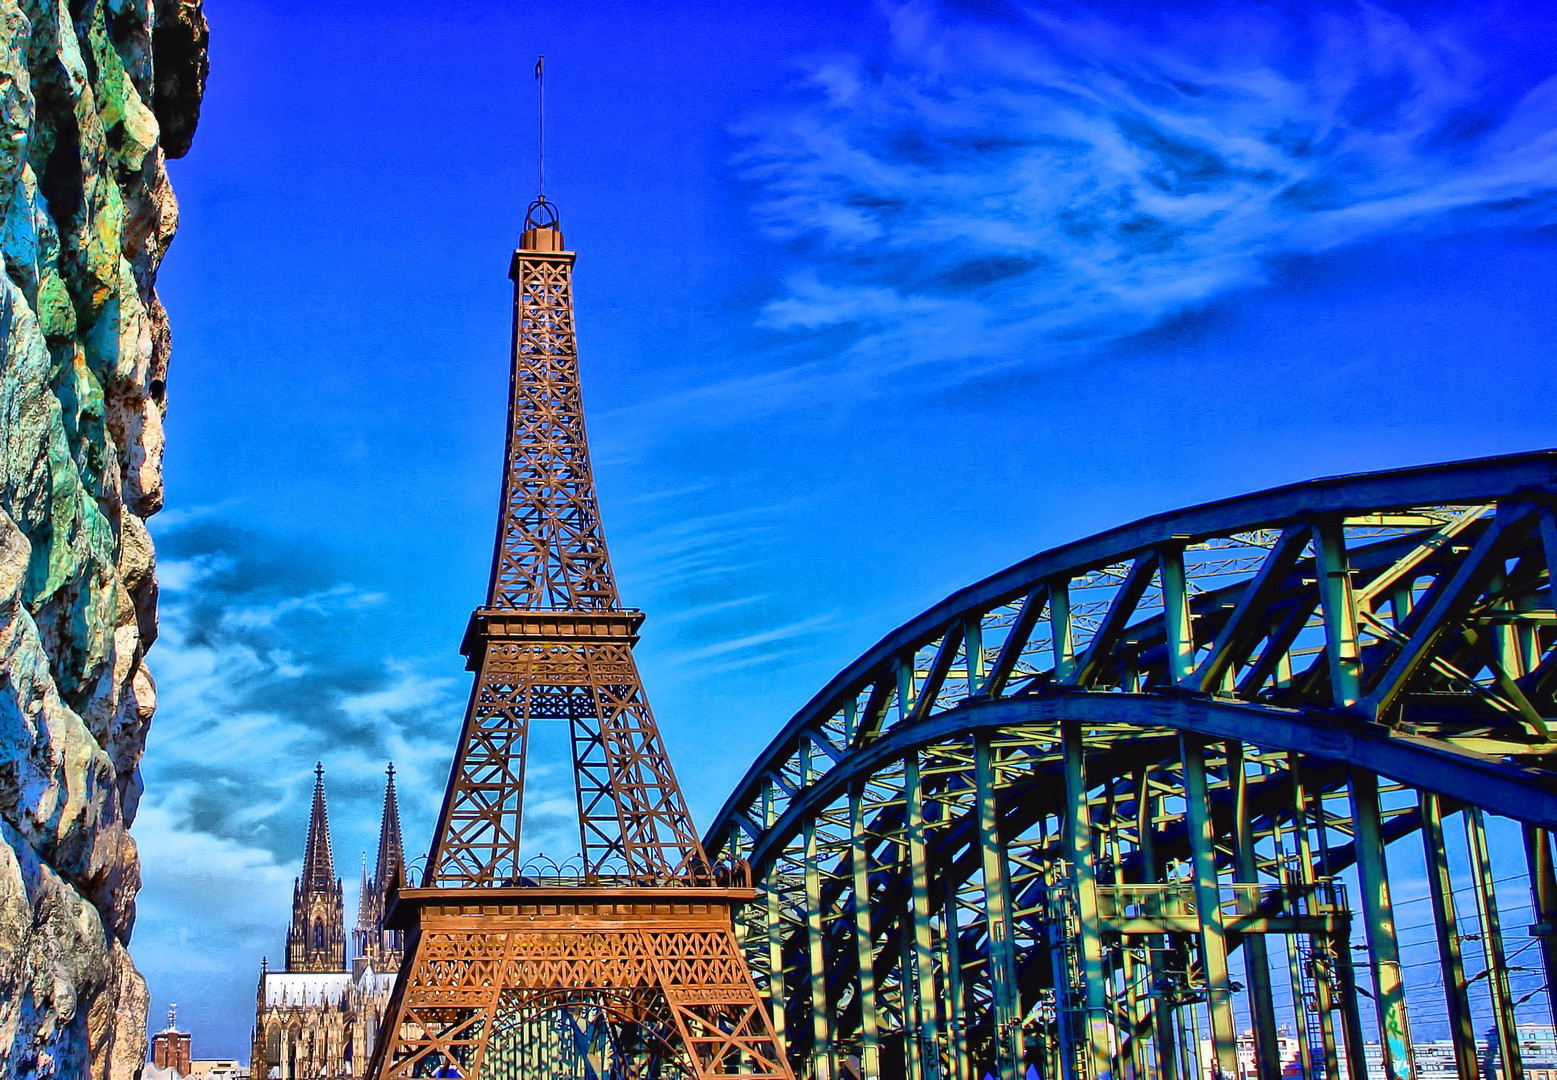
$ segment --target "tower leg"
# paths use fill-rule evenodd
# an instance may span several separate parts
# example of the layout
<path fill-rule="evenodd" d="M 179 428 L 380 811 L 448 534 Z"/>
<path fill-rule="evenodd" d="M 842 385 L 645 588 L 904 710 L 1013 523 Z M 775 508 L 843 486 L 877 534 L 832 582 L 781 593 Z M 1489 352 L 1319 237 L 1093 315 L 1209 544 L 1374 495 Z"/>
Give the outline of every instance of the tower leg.
<path fill-rule="evenodd" d="M 481 1078 L 494 1039 L 529 1029 L 541 1018 L 567 1009 L 576 1023 L 607 1023 L 614 1034 L 607 1040 L 618 1074 L 637 1077 L 656 1062 L 701 1080 L 736 1076 L 788 1080 L 790 1075 L 734 936 L 727 897 L 716 890 L 666 888 L 644 897 L 642 888 L 602 888 L 586 894 L 575 888 L 512 889 L 507 896 L 474 898 L 460 890 L 407 890 L 441 897 L 421 897 L 420 932 L 413 936 L 369 1072 L 379 1079 L 456 1076 L 469 1080 Z"/>

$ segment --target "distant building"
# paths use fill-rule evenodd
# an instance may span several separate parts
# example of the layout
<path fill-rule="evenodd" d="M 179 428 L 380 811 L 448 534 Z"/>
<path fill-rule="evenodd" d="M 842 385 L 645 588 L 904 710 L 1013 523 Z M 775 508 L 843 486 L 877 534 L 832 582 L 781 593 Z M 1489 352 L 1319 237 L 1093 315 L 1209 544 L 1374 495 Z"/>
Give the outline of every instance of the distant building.
<path fill-rule="evenodd" d="M 238 1059 L 192 1059 L 187 1080 L 249 1080 L 249 1071 Z"/>
<path fill-rule="evenodd" d="M 151 1050 L 153 1064 L 160 1069 L 172 1070 L 182 1075 L 190 1074 L 191 1052 L 191 1035 L 178 1029 L 176 1025 L 176 1003 L 170 1004 L 167 1027 L 153 1035 Z"/>
<path fill-rule="evenodd" d="M 1417 1080 L 1459 1080 L 1459 1072 L 1456 1062 L 1453 1042 L 1446 1039 L 1414 1042 L 1413 1048 L 1417 1069 Z M 1478 1061 L 1484 1048 L 1484 1043 L 1478 1042 L 1476 1046 Z M 1382 1068 L 1382 1051 L 1378 1055 L 1379 1068 Z M 1374 1059 L 1370 1057 L 1370 1064 Z"/>
<path fill-rule="evenodd" d="M 1517 1029 L 1524 1080 L 1557 1080 L 1557 1028 L 1548 1025 L 1520 1024 Z M 1453 1044 L 1449 1039 L 1416 1041 L 1413 1046 L 1415 1080 L 1459 1080 Z M 1504 1080 L 1505 1075 L 1499 1058 L 1496 1032 L 1488 1032 L 1485 1038 L 1476 1040 L 1475 1049 L 1482 1080 Z M 1300 1052 L 1296 1038 L 1283 1031 L 1278 1038 L 1284 1077 L 1302 1077 Z M 1238 1036 L 1239 1080 L 1258 1080 L 1259 1074 L 1255 1065 L 1252 1031 Z M 1364 1070 L 1356 1078 L 1385 1076 L 1383 1048 L 1378 1042 L 1364 1043 Z M 1201 1039 L 1199 1045 L 1199 1057 L 1202 1080 L 1216 1080 L 1214 1047 L 1210 1039 Z M 1337 1044 L 1338 1070 L 1336 1080 L 1353 1080 L 1343 1044 Z M 1323 1076 L 1320 1052 L 1317 1045 L 1312 1052 L 1317 1078 Z"/>
<path fill-rule="evenodd" d="M 1237 1037 L 1236 1046 L 1238 1061 L 1237 1080 L 1258 1080 L 1260 1074 L 1257 1067 L 1255 1037 L 1253 1031 L 1246 1031 Z M 1299 1040 L 1287 1030 L 1282 1030 L 1278 1035 L 1278 1052 L 1284 1075 L 1291 1073 L 1297 1076 L 1296 1067 L 1300 1060 Z M 1203 1075 L 1207 1080 L 1216 1080 L 1216 1057 L 1212 1040 L 1203 1038 L 1200 1042 L 1200 1059 Z"/>
<path fill-rule="evenodd" d="M 295 885 L 285 971 L 271 971 L 263 962 L 258 985 L 250 1070 L 251 1080 L 351 1080 L 365 1072 L 403 954 L 403 935 L 382 926 L 387 898 L 404 879 L 404 857 L 392 764 L 388 771 L 377 858 L 372 876 L 364 869 L 357 925 L 351 934 L 355 954 L 348 968 L 341 880 L 335 875 L 321 765 L 316 771 L 316 784 L 302 871 Z"/>
<path fill-rule="evenodd" d="M 1557 1029 L 1550 1025 L 1532 1024 L 1518 1024 L 1516 1033 L 1525 1080 L 1557 1080 Z M 1483 1051 L 1483 1073 L 1490 1080 L 1503 1080 L 1505 1073 L 1500 1057 L 1496 1032 L 1488 1032 Z"/>

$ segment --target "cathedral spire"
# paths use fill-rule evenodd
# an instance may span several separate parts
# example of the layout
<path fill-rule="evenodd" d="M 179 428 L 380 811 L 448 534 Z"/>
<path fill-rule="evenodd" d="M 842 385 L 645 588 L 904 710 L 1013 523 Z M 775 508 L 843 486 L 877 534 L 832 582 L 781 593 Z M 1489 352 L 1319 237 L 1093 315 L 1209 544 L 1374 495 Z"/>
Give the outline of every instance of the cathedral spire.
<path fill-rule="evenodd" d="M 387 780 L 382 817 L 375 876 L 379 889 L 386 891 L 398 888 L 403 882 L 405 862 L 397 798 L 394 781 L 395 770 L 392 761 L 387 768 Z"/>
<path fill-rule="evenodd" d="M 378 973 L 397 972 L 403 953 L 403 931 L 386 929 L 384 919 L 390 896 L 404 885 L 405 863 L 394 778 L 394 768 L 391 762 L 388 767 L 378 850 L 374 873 L 370 876 L 365 872 L 357 925 L 354 931 L 355 951 L 354 965 L 369 965 Z"/>
<path fill-rule="evenodd" d="M 345 937 L 342 908 L 343 894 L 341 883 L 334 872 L 323 780 L 323 768 L 320 762 L 315 771 L 316 780 L 308 835 L 301 874 L 295 883 L 293 905 L 293 920 L 288 939 L 288 972 L 333 972 L 345 970 Z"/>
<path fill-rule="evenodd" d="M 357 923 L 358 928 L 370 925 L 371 899 L 370 895 L 373 887 L 368 872 L 365 851 L 362 856 L 361 874 L 359 890 L 359 909 Z"/>
<path fill-rule="evenodd" d="M 323 781 L 323 769 L 321 761 L 315 769 L 316 782 L 301 880 L 304 889 L 327 889 L 335 883 L 335 878 Z"/>

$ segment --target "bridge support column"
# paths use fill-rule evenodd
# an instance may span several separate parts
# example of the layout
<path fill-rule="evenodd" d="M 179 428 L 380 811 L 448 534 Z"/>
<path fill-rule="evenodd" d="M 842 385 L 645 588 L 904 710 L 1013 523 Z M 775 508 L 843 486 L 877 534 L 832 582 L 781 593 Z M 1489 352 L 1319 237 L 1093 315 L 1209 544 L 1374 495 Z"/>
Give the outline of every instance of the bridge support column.
<path fill-rule="evenodd" d="M 1320 939 L 1331 962 L 1329 977 L 1318 981 L 1318 991 L 1327 1076 L 1338 1076 L 1340 1067 L 1332 1017 L 1338 1006 L 1334 996 L 1338 991 L 1342 1033 L 1342 1042 L 1348 1063 L 1364 1060 L 1364 1041 L 1357 999 L 1355 973 L 1351 958 L 1349 918 L 1346 929 Z M 1316 882 L 1312 846 L 1309 839 L 1309 823 L 1318 842 L 1318 864 L 1320 876 L 1333 880 L 1334 869 L 1329 847 L 1329 816 L 1322 787 L 1316 787 L 1311 799 L 1299 779 L 1297 793 L 1305 824 L 1300 836 L 1300 849 L 1304 860 L 1302 866 L 1305 884 Z M 1294 763 L 1293 768 L 1295 777 L 1301 778 L 1302 769 Z"/>
<path fill-rule="evenodd" d="M 1479 1080 L 1481 1070 L 1477 1055 L 1473 1023 L 1460 948 L 1460 938 L 1453 894 L 1453 886 L 1443 833 L 1441 800 L 1435 793 L 1424 792 L 1420 794 L 1421 825 L 1426 868 L 1437 933 L 1441 973 L 1443 978 L 1448 1022 L 1459 1080 Z"/>
<path fill-rule="evenodd" d="M 999 1080 L 1022 1080 L 1023 1050 L 1008 871 L 1000 836 L 991 732 L 981 729 L 975 735 L 975 779 L 978 823 L 987 931 L 995 1045 L 995 1063 Z"/>
<path fill-rule="evenodd" d="M 982 691 L 986 674 L 981 617 L 971 616 L 964 620 L 963 629 L 964 650 L 967 681 L 967 696 L 971 698 L 979 695 Z"/>
<path fill-rule="evenodd" d="M 1223 1077 L 1238 1076 L 1236 1033 L 1215 853 L 1215 833 L 1210 811 L 1204 741 L 1198 736 L 1180 735 L 1180 743 L 1183 772 L 1186 822 L 1192 857 L 1202 958 L 1207 989 L 1212 1039 L 1217 1068 Z"/>
<path fill-rule="evenodd" d="M 1333 1033 L 1330 1026 L 1328 987 L 1322 973 L 1314 965 L 1314 937 L 1309 935 L 1307 969 L 1300 948 L 1301 937 L 1293 934 L 1286 942 L 1292 999 L 1298 1028 L 1300 1058 L 1304 1080 L 1312 1080 L 1317 1074 L 1309 1024 L 1307 991 L 1308 979 L 1313 983 L 1313 1005 L 1320 1028 L 1325 1077 L 1336 1077 Z M 1314 879 L 1306 797 L 1298 756 L 1290 753 L 1286 757 L 1287 772 L 1291 783 L 1294 832 L 1294 853 L 1298 861 L 1297 874 L 1287 873 L 1283 883 L 1292 883 L 1292 878 L 1303 885 L 1311 885 Z M 1279 858 L 1285 856 L 1285 842 L 1281 832 L 1280 815 L 1273 815 L 1274 837 Z"/>
<path fill-rule="evenodd" d="M 898 939 L 899 949 L 899 988 L 905 1075 L 910 1080 L 925 1080 L 927 1075 L 923 1061 L 923 1046 L 917 1034 L 921 1025 L 920 1008 L 914 974 L 911 898 L 909 898 L 900 919 Z"/>
<path fill-rule="evenodd" d="M 864 784 L 856 784 L 850 790 L 851 866 L 853 882 L 853 908 L 860 1009 L 861 1071 L 862 1080 L 880 1080 L 879 1024 L 876 1000 L 875 962 L 870 904 L 871 889 L 869 868 L 868 821 L 864 804 Z"/>
<path fill-rule="evenodd" d="M 1482 812 L 1479 807 L 1469 807 L 1462 812 L 1466 828 L 1475 897 L 1479 919 L 1502 1070 L 1502 1080 L 1523 1080 L 1522 1054 L 1518 1040 L 1517 1025 L 1508 977 L 1500 923 L 1495 896 L 1494 876 L 1487 845 Z"/>
<path fill-rule="evenodd" d="M 1182 545 L 1160 547 L 1157 553 L 1164 608 L 1163 617 L 1169 676 L 1175 684 L 1189 679 L 1194 669 L 1195 649 Z"/>
<path fill-rule="evenodd" d="M 1361 699 L 1360 661 L 1355 600 L 1343 530 L 1340 521 L 1327 521 L 1316 527 L 1314 536 L 1322 613 L 1325 626 L 1333 698 L 1337 707 L 1349 707 Z"/>
<path fill-rule="evenodd" d="M 1387 1075 L 1392 1080 L 1413 1080 L 1416 1073 L 1386 863 L 1376 775 L 1356 769 L 1349 780 L 1354 825 L 1356 858 L 1375 993 L 1375 1001 Z"/>
<path fill-rule="evenodd" d="M 1366 1062 L 1365 1042 L 1358 999 L 1357 977 L 1352 955 L 1349 930 L 1332 938 L 1329 943 L 1335 963 L 1340 1000 L 1342 1039 L 1348 1070 L 1352 1067 L 1350 1062 Z M 1358 1066 L 1360 1076 L 1365 1066 Z"/>
<path fill-rule="evenodd" d="M 1298 939 L 1295 935 L 1288 938 L 1287 945 L 1289 983 L 1294 1008 L 1299 1048 L 1299 1062 L 1303 1080 L 1312 1080 L 1316 1075 L 1316 1064 L 1313 1059 L 1304 992 L 1304 982 L 1298 947 Z"/>
<path fill-rule="evenodd" d="M 1168 935 L 1151 935 L 1146 938 L 1151 985 L 1150 1010 L 1156 1060 L 1156 1075 L 1165 1080 L 1178 1080 L 1179 1062 L 1172 1005 L 1166 1000 L 1165 991 L 1166 973 L 1162 959 L 1169 941 Z M 1143 767 L 1137 770 L 1135 782 L 1137 793 L 1137 835 L 1140 846 L 1142 882 L 1146 884 L 1158 884 L 1161 875 L 1156 855 L 1154 838 L 1157 797 L 1152 794 L 1149 770 Z"/>
<path fill-rule="evenodd" d="M 1244 936 L 1243 945 L 1255 1039 L 1257 1073 L 1262 1080 L 1281 1080 L 1282 1067 L 1266 939 L 1264 933 L 1251 933 Z M 1258 863 L 1248 805 L 1248 790 L 1242 742 L 1226 743 L 1228 779 L 1232 787 L 1234 810 L 1234 848 L 1239 880 L 1252 885 L 1258 883 Z"/>
<path fill-rule="evenodd" d="M 945 884 L 941 934 L 947 1051 L 950 1080 L 976 1080 L 972 1077 L 967 1052 L 965 1002 L 962 975 L 961 945 L 958 921 L 956 884 L 948 879 Z"/>
<path fill-rule="evenodd" d="M 923 794 L 918 751 L 910 751 L 904 758 L 904 787 L 905 817 L 910 861 L 913 985 L 918 1004 L 919 1021 L 918 1030 L 904 1035 L 917 1039 L 919 1046 L 924 1080 L 941 1080 L 940 1028 L 934 966 L 933 929 L 931 921 L 929 876 L 923 806 Z"/>
<path fill-rule="evenodd" d="M 1112 1052 L 1110 1043 L 1109 1018 L 1090 810 L 1085 772 L 1083 731 L 1078 721 L 1061 721 L 1062 750 L 1064 759 L 1067 802 L 1066 841 L 1077 905 L 1085 1014 L 1085 1052 L 1094 1080 L 1112 1080 Z M 1063 1014 L 1059 1019 L 1063 1031 L 1066 1025 Z M 1057 1001 L 1063 1011 L 1063 998 Z"/>
<path fill-rule="evenodd" d="M 803 832 L 804 854 L 804 882 L 806 902 L 806 921 L 805 925 L 809 971 L 810 1005 L 812 1021 L 813 1080 L 832 1080 L 836 1073 L 833 1051 L 832 1020 L 827 991 L 829 973 L 827 968 L 824 941 L 821 889 L 820 853 L 814 816 L 807 818 Z M 814 779 L 811 760 L 814 749 L 807 740 L 801 747 L 801 768 L 806 784 Z"/>
<path fill-rule="evenodd" d="M 1145 974 L 1145 965 L 1141 963 L 1135 942 L 1125 941 L 1122 946 L 1121 953 L 1125 994 L 1125 1005 L 1126 1029 L 1124 1038 L 1127 1042 L 1128 1055 L 1122 1071 L 1127 1069 L 1130 1076 L 1137 1079 L 1147 1075 L 1143 1032 L 1148 1020 L 1144 996 L 1141 992 Z"/>
<path fill-rule="evenodd" d="M 1557 1027 L 1557 870 L 1554 866 L 1552 835 L 1548 830 L 1526 825 L 1524 829 L 1525 848 L 1533 906 L 1534 924 L 1532 931 L 1539 939 L 1549 1009 L 1553 1024 Z"/>
<path fill-rule="evenodd" d="M 1068 580 L 1058 579 L 1049 583 L 1049 603 L 1051 630 L 1052 653 L 1054 662 L 1054 681 L 1063 684 L 1069 683 L 1074 679 L 1075 667 L 1074 629 L 1072 623 Z"/>
<path fill-rule="evenodd" d="M 768 997 L 772 1023 L 778 1045 L 787 1052 L 786 1027 L 786 1000 L 783 942 L 782 899 L 779 893 L 778 877 L 770 877 L 765 888 L 765 917 L 768 949 L 769 971 Z M 763 790 L 763 813 L 765 825 L 771 827 L 777 818 L 772 781 L 766 780 Z"/>
<path fill-rule="evenodd" d="M 1119 1078 L 1135 1074 L 1131 1064 L 1135 1046 L 1135 1003 L 1131 979 L 1133 972 L 1129 939 L 1120 934 L 1116 945 L 1118 961 L 1110 974 L 1110 999 L 1113 1003 L 1113 1026 L 1114 1070 Z M 1100 852 L 1111 869 L 1111 884 L 1123 884 L 1123 879 L 1118 816 L 1114 789 L 1111 784 L 1104 792 L 1104 810 L 1106 825 L 1099 835 Z"/>

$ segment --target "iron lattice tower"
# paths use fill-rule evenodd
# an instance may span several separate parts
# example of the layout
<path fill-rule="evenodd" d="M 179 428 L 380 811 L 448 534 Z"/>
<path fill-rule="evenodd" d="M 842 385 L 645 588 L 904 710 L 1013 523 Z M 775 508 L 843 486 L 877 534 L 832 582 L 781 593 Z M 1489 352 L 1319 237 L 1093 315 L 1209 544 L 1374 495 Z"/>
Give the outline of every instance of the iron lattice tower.
<path fill-rule="evenodd" d="M 503 495 L 487 603 L 473 614 L 461 648 L 476 679 L 422 884 L 399 891 L 389 921 L 412 932 L 370 1074 L 375 1077 L 524 1075 L 544 1063 L 547 1076 L 567 1061 L 592 1076 L 791 1077 L 733 932 L 733 907 L 752 896 L 744 866 L 711 868 L 693 826 L 641 686 L 632 651 L 643 614 L 621 607 L 600 522 L 584 427 L 571 288 L 574 253 L 565 251 L 554 208 L 542 198 L 532 207 L 509 273 L 515 286 L 511 387 Z M 520 848 L 526 748 L 531 722 L 565 720 L 571 731 L 583 872 L 568 878 L 527 874 Z"/>

